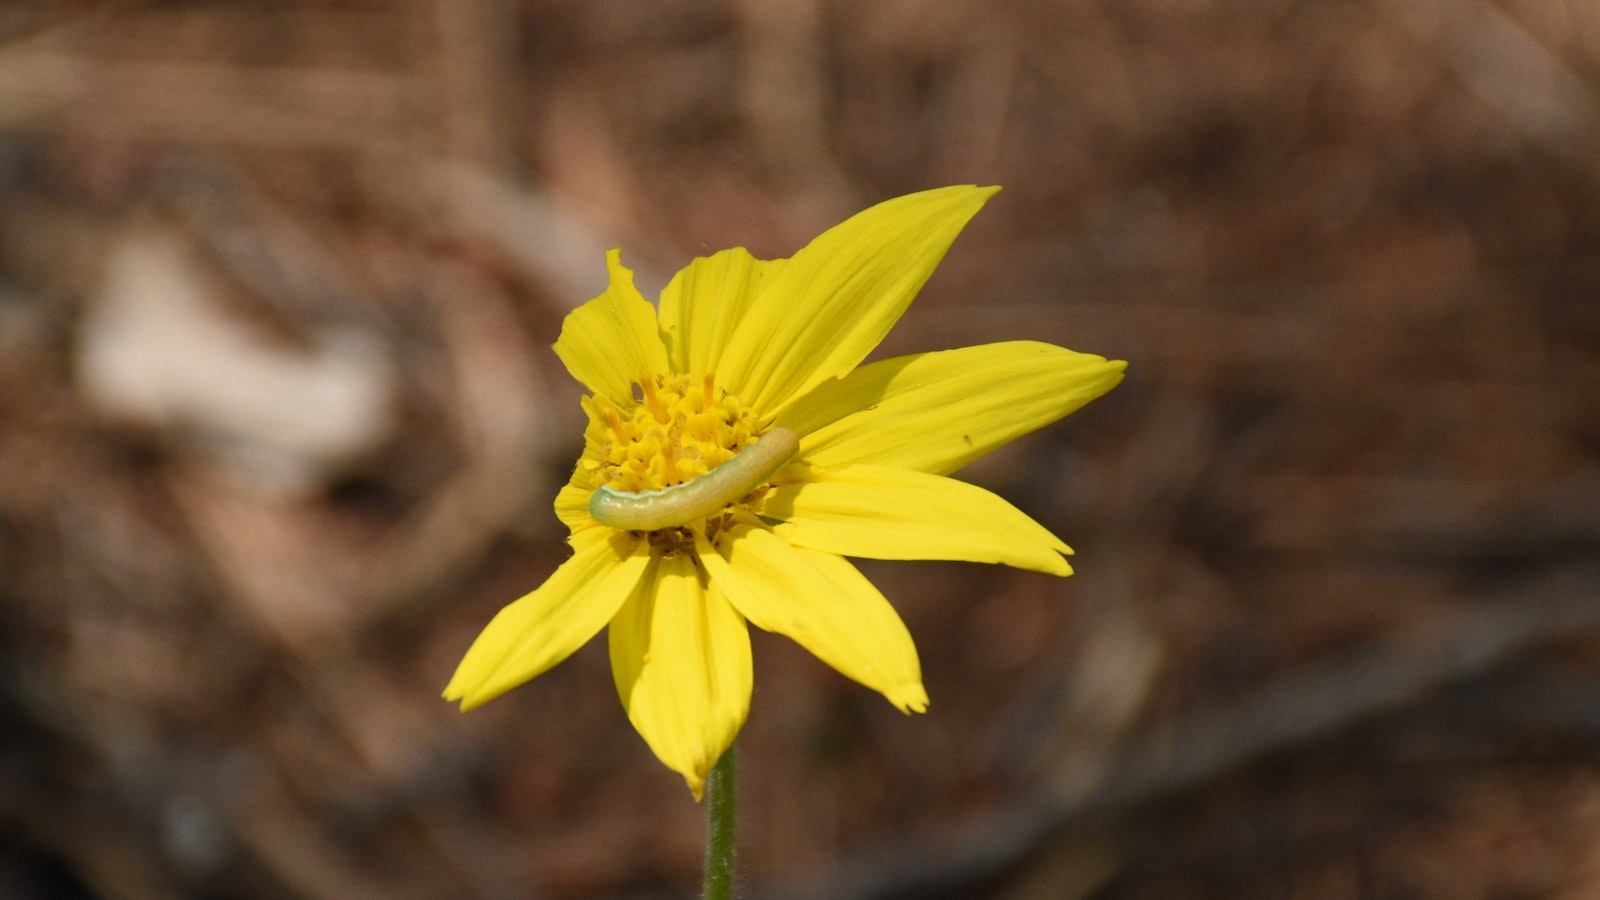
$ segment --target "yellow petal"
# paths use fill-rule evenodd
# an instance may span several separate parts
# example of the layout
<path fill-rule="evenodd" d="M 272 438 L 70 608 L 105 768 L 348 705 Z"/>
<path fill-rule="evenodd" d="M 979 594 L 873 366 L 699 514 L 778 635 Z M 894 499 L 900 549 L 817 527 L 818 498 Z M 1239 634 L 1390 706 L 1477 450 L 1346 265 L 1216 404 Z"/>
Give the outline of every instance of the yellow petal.
<path fill-rule="evenodd" d="M 802 434 L 800 457 L 821 467 L 834 468 L 865 462 L 946 475 L 1013 439 L 1063 417 L 1108 391 L 1121 381 L 1126 363 L 1033 341 L 1015 341 L 900 357 L 863 366 L 837 382 L 826 383 L 792 405 L 776 423 Z"/>
<path fill-rule="evenodd" d="M 743 400 L 757 409 L 777 411 L 792 398 L 851 370 L 881 341 L 925 282 L 965 224 L 997 189 L 968 186 L 942 188 L 896 198 L 871 207 L 823 233 L 802 249 L 767 283 L 734 331 L 717 366 L 719 382 L 737 387 Z"/>
<path fill-rule="evenodd" d="M 904 712 L 924 712 L 928 704 L 915 645 L 902 620 L 884 597 L 851 563 L 835 555 L 792 546 L 763 527 L 739 525 L 720 535 L 714 548 L 702 537 L 697 539 L 697 551 L 711 580 L 746 619 L 765 630 L 786 635 L 844 675 L 884 695 Z"/>
<path fill-rule="evenodd" d="M 554 348 L 572 375 L 594 393 L 617 399 L 632 397 L 632 387 L 646 373 L 654 374 L 668 372 L 667 355 L 658 330 L 655 309 L 634 288 L 632 271 L 621 265 L 619 251 L 613 248 L 606 256 L 611 281 L 606 291 L 568 314 Z"/>
<path fill-rule="evenodd" d="M 860 465 L 836 470 L 810 469 L 805 482 L 778 486 L 767 497 L 762 515 L 783 520 L 773 528 L 778 535 L 798 546 L 849 556 L 884 559 L 947 559 L 1002 564 L 1064 576 L 1072 571 L 1062 555 L 1072 551 L 1053 534 L 1006 501 L 984 489 L 947 477 L 888 467 Z"/>
<path fill-rule="evenodd" d="M 752 662 L 746 623 L 718 590 L 708 590 L 690 554 L 670 554 L 659 559 L 614 618 L 609 629 L 609 645 L 614 677 L 623 703 L 634 726 L 662 762 L 682 775 L 698 801 L 712 766 L 732 743 L 747 716 L 752 689 Z"/>
<path fill-rule="evenodd" d="M 588 504 L 594 489 L 570 482 L 560 489 L 554 502 L 554 506 L 558 519 L 570 529 L 576 531 L 582 528 L 596 525 L 588 510 Z"/>
<path fill-rule="evenodd" d="M 647 542 L 608 529 L 593 529 L 589 538 L 573 540 L 575 555 L 562 564 L 543 585 L 500 610 L 470 647 L 443 693 L 446 700 L 460 700 L 463 711 L 471 709 L 527 681 L 563 660 L 597 633 L 614 616 L 645 571 L 650 556 Z"/>
<path fill-rule="evenodd" d="M 694 260 L 674 276 L 662 293 L 660 300 L 660 319 L 674 371 L 695 374 L 713 371 L 734 328 L 744 317 L 747 306 L 758 294 L 761 286 L 770 280 L 785 264 L 786 260 L 766 261 L 757 259 L 740 246 Z M 737 392 L 742 385 L 724 384 Z"/>

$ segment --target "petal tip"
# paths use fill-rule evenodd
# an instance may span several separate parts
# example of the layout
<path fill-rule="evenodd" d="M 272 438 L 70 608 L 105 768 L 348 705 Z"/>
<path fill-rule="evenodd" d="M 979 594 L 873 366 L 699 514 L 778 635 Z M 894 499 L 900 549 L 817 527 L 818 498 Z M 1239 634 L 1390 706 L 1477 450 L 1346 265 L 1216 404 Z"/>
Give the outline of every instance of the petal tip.
<path fill-rule="evenodd" d="M 459 693 L 452 693 L 448 692 L 443 695 L 444 700 L 451 703 L 458 703 L 459 707 L 458 711 L 464 714 L 482 703 L 476 702 Z"/>
<path fill-rule="evenodd" d="M 919 682 L 910 682 L 893 687 L 885 692 L 885 696 L 895 706 L 907 715 L 926 712 L 929 705 L 929 698 L 923 685 Z"/>
<path fill-rule="evenodd" d="M 624 289 L 631 292 L 636 290 L 634 283 L 634 271 L 621 263 L 621 247 L 615 247 L 608 250 L 606 254 L 606 266 L 612 287 L 625 286 Z"/>
<path fill-rule="evenodd" d="M 1067 557 L 1075 552 L 1068 546 L 1061 544 L 1051 556 L 1049 565 L 1041 569 L 1044 573 L 1064 577 L 1068 577 L 1075 573 Z"/>
<path fill-rule="evenodd" d="M 462 680 L 458 674 L 447 686 L 441 696 L 446 702 L 459 703 L 460 712 L 465 713 L 482 705 L 497 696 L 499 692 L 486 692 L 480 684 L 472 688 L 467 687 L 460 683 Z"/>

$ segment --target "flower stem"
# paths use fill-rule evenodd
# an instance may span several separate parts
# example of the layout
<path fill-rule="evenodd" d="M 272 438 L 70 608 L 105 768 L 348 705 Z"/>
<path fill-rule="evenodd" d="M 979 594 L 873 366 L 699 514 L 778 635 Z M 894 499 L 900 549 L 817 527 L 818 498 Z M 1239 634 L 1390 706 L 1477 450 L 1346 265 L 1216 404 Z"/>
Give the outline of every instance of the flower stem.
<path fill-rule="evenodd" d="M 703 889 L 703 900 L 732 900 L 735 877 L 737 790 L 736 747 L 730 746 L 714 766 L 707 780 L 708 833 L 707 837 Z"/>

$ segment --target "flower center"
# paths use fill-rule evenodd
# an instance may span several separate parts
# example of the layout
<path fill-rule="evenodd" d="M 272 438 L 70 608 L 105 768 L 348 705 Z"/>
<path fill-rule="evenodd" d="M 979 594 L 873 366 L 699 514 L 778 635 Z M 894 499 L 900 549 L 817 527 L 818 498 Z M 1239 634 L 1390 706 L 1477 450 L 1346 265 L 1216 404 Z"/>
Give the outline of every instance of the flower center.
<path fill-rule="evenodd" d="M 632 403 L 618 404 L 603 396 L 584 397 L 583 406 L 591 419 L 585 435 L 595 455 L 586 454 L 592 487 L 608 486 L 620 493 L 659 490 L 689 481 L 725 462 L 757 438 L 755 416 L 736 396 L 716 387 L 713 373 L 697 376 L 669 374 L 644 377 L 638 385 Z"/>

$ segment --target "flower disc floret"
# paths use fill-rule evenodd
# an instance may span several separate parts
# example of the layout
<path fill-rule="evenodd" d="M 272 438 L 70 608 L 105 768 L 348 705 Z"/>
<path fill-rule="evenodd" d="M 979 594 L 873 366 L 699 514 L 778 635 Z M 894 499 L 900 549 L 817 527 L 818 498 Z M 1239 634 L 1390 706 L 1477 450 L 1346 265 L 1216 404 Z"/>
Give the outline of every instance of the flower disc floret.
<path fill-rule="evenodd" d="M 586 434 L 589 449 L 584 459 L 592 488 L 607 486 L 620 493 L 659 490 L 690 481 L 725 462 L 754 440 L 757 423 L 753 413 L 734 395 L 716 386 L 714 375 L 695 376 L 664 374 L 643 377 L 635 386 L 637 394 L 620 404 L 600 394 L 583 399 L 590 421 Z"/>

